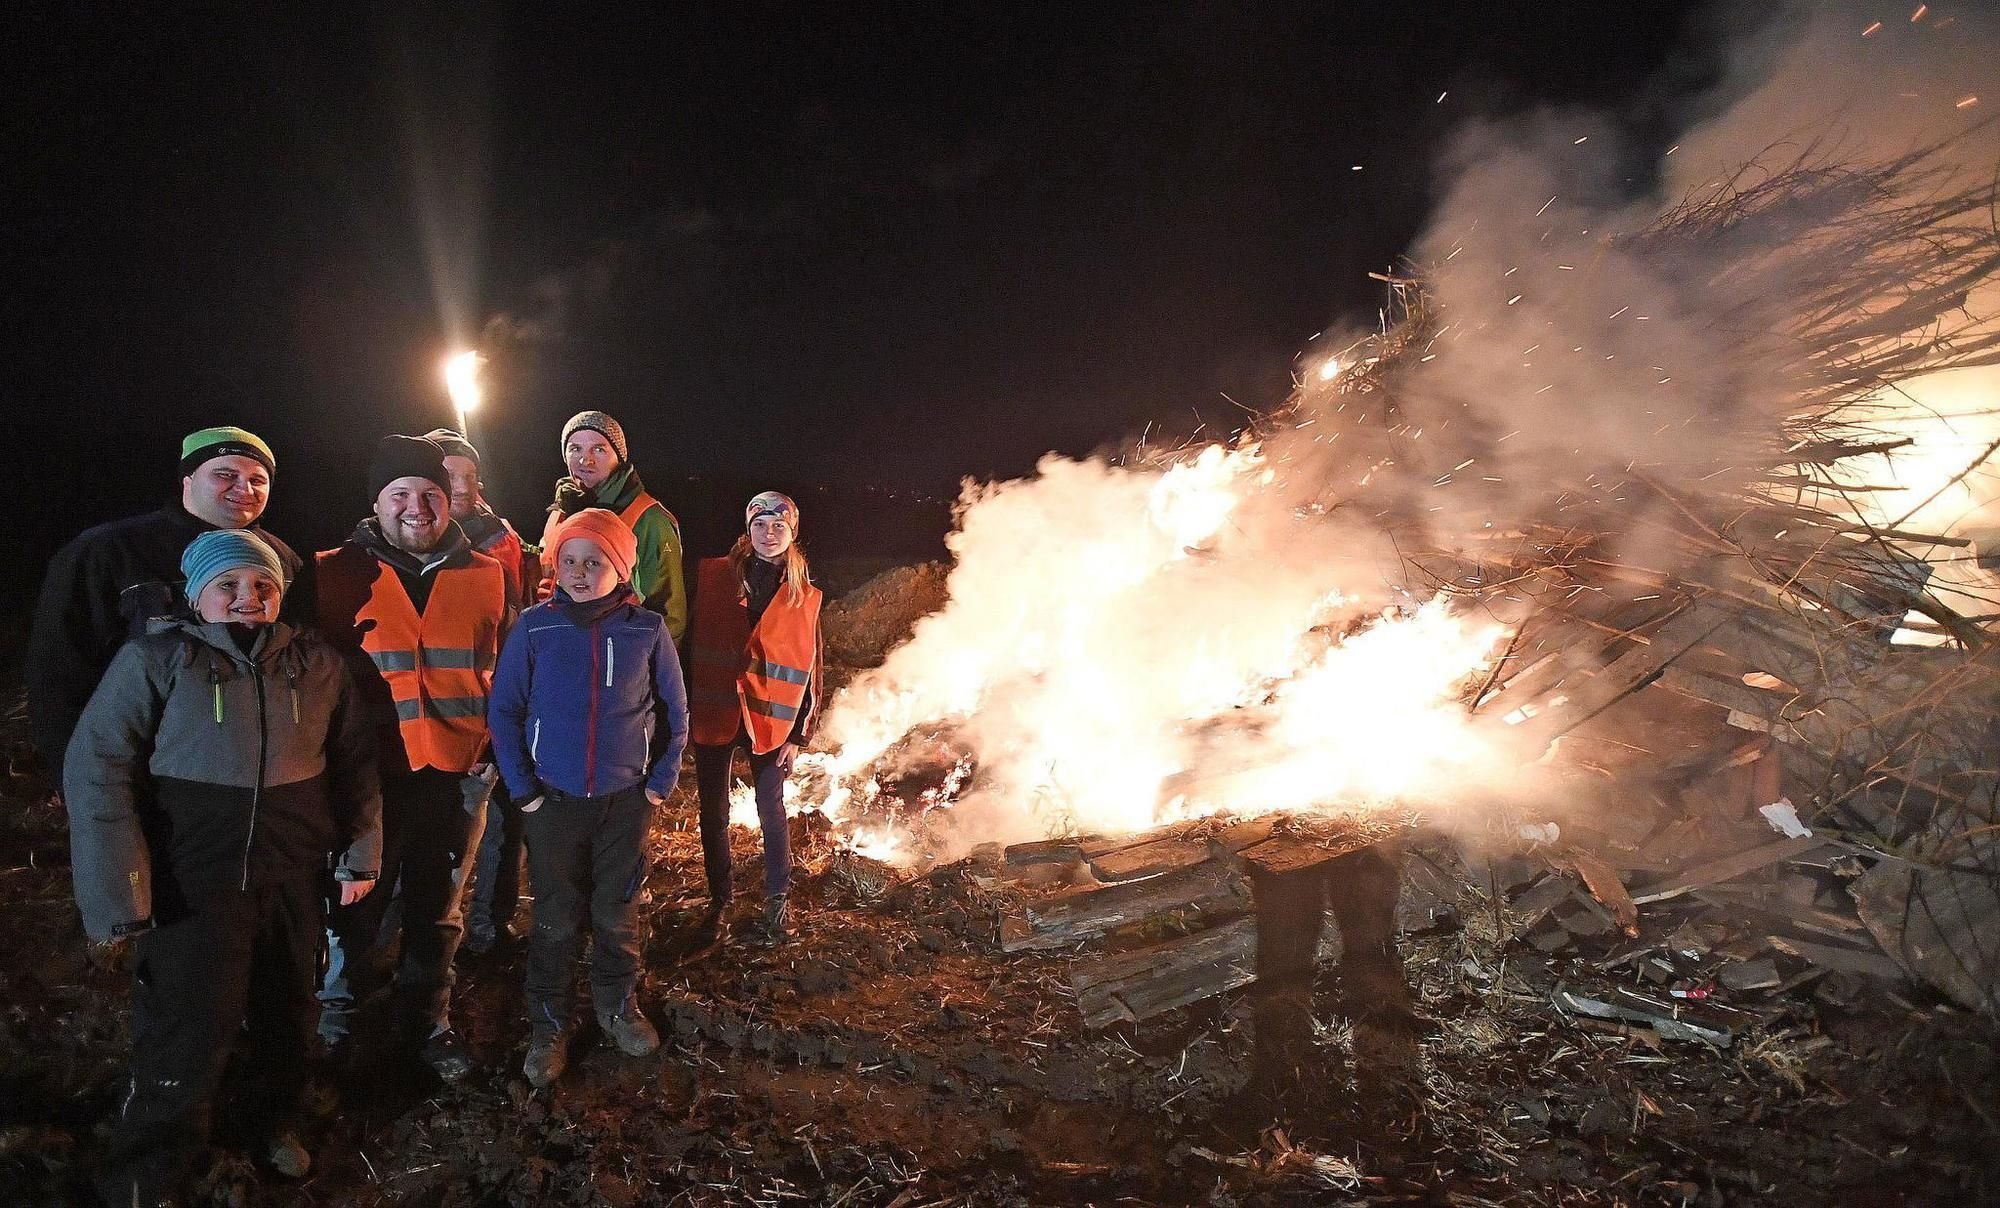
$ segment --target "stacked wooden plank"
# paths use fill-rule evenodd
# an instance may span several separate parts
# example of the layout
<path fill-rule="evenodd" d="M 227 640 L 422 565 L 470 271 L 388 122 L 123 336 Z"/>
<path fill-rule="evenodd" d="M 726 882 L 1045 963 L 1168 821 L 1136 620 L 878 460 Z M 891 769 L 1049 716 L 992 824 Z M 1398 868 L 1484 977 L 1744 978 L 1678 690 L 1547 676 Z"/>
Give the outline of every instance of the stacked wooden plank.
<path fill-rule="evenodd" d="M 1090 946 L 1071 966 L 1071 984 L 1088 1027 L 1142 1019 L 1244 986 L 1256 978 L 1255 885 L 1260 878 L 1298 872 L 1336 860 L 1407 832 L 1408 821 L 1400 817 L 1359 817 L 1336 820 L 1271 816 L 1239 822 L 1197 821 L 1115 838 L 1092 836 L 1015 845 L 1005 850 L 1003 860 L 1015 869 L 1055 863 L 1089 871 L 1092 885 L 1031 903 L 1002 923 L 1002 949 L 1009 952 L 1050 951 Z"/>

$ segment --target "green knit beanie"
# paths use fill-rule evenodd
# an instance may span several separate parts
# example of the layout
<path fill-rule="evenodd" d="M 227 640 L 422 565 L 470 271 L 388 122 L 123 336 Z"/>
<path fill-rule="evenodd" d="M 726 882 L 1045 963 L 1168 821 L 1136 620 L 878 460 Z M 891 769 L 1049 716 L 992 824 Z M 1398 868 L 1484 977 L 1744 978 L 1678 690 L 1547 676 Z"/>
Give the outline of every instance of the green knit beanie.
<path fill-rule="evenodd" d="M 220 456 L 234 455 L 247 457 L 262 463 L 270 473 L 275 473 L 275 457 L 270 447 L 263 439 L 243 428 L 232 426 L 218 426 L 199 430 L 185 437 L 181 446 L 180 473 L 185 477 L 207 461 Z"/>

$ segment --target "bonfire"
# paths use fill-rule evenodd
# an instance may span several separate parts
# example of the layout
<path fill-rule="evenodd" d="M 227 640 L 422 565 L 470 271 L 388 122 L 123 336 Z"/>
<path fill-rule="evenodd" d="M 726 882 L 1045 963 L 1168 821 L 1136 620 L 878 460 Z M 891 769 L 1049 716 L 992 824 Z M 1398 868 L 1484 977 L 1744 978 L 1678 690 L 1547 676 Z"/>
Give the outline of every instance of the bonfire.
<path fill-rule="evenodd" d="M 1993 181 L 1966 183 L 1944 144 L 1884 164 L 1845 164 L 1815 152 L 1718 181 L 1624 230 L 1591 232 L 1550 198 L 1536 260 L 1502 268 L 1472 231 L 1392 276 L 1379 329 L 1307 364 L 1287 404 L 1228 442 L 1138 451 L 1114 464 L 1046 458 L 1036 479 L 966 490 L 945 607 L 835 699 L 799 803 L 825 809 L 856 846 L 891 863 L 922 866 L 990 841 L 1135 834 L 1198 817 L 1404 818 L 1528 835 L 1573 788 L 1574 738 L 1588 730 L 1628 749 L 1615 775 L 1586 795 L 1598 813 L 1634 812 L 1637 789 L 1760 762 L 1767 803 L 1866 856 L 1861 914 L 1893 956 L 1967 1005 L 1993 1006 L 1995 838 L 1993 607 L 1973 541 L 1943 511 L 2000 441 L 1969 450 L 1924 398 L 2000 361 L 2000 324 L 1981 288 L 2000 266 Z M 1644 745 L 1662 689 L 1711 709 L 1713 736 L 1694 756 Z"/>

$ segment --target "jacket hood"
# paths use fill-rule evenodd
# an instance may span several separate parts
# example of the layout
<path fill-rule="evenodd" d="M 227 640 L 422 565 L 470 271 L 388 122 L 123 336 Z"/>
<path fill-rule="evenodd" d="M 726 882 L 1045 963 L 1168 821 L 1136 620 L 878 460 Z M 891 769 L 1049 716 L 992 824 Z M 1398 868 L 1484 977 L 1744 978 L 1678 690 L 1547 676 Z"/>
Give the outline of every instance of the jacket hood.
<path fill-rule="evenodd" d="M 469 562 L 472 550 L 464 531 L 455 521 L 447 521 L 445 536 L 429 554 L 421 556 L 410 554 L 393 545 L 382 532 L 378 521 L 371 516 L 361 521 L 350 536 L 350 542 L 367 550 L 377 558 L 400 571 L 422 577 L 446 566 L 460 566 Z"/>
<path fill-rule="evenodd" d="M 482 500 L 477 503 L 474 515 L 463 521 L 456 521 L 469 544 L 476 549 L 484 548 L 487 544 L 507 531 L 509 527 L 506 521 Z"/>
<path fill-rule="evenodd" d="M 166 618 L 149 623 L 148 633 L 179 631 L 235 663 L 245 666 L 255 663 L 268 666 L 278 660 L 286 649 L 297 639 L 299 631 L 291 623 L 276 621 L 262 627 L 250 654 L 246 656 L 232 636 L 228 622 L 207 622 L 186 618 Z"/>

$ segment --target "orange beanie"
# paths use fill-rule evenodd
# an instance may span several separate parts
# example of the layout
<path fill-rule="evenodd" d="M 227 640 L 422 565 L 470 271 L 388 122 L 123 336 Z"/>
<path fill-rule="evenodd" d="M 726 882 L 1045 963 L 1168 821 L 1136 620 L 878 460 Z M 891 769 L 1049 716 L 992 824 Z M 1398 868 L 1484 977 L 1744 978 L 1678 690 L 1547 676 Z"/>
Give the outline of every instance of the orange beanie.
<path fill-rule="evenodd" d="M 601 508 L 588 508 L 572 514 L 559 524 L 553 536 L 552 558 L 559 561 L 562 544 L 574 538 L 584 538 L 598 546 L 611 564 L 621 583 L 630 581 L 637 555 L 636 535 L 614 512 Z"/>

